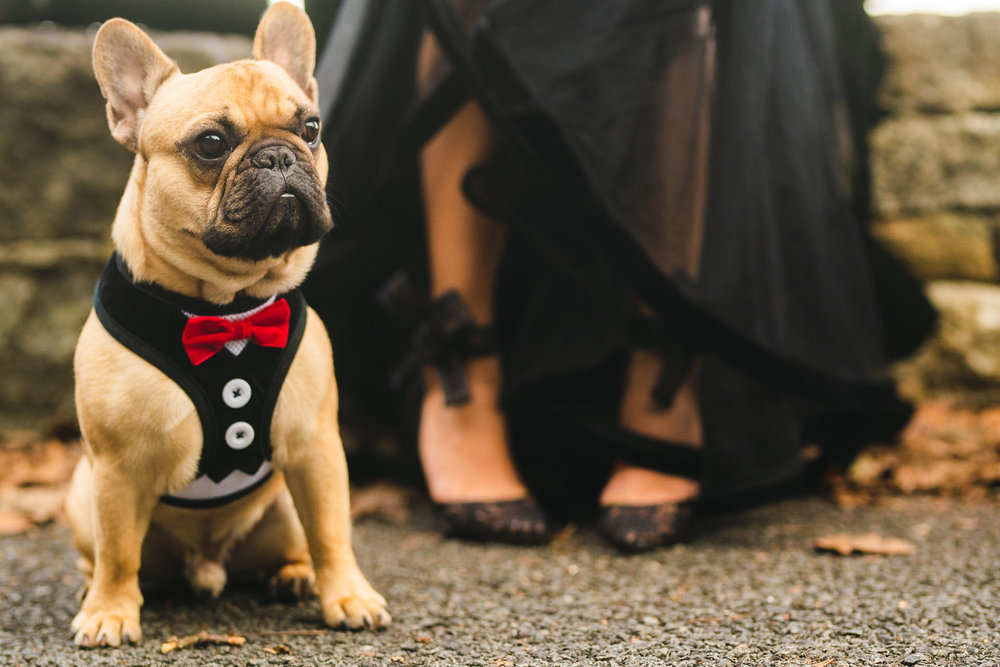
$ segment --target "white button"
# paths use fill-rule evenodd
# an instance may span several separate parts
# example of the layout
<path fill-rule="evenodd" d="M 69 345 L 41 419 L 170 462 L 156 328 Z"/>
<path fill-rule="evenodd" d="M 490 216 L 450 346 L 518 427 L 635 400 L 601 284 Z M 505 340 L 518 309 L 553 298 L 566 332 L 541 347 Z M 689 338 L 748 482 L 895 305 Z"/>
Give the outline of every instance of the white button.
<path fill-rule="evenodd" d="M 237 378 L 231 380 L 224 386 L 222 394 L 224 403 L 231 408 L 240 408 L 246 405 L 249 401 L 251 397 L 251 388 L 248 382 L 242 379 Z"/>
<path fill-rule="evenodd" d="M 253 442 L 255 434 L 252 426 L 245 421 L 236 422 L 229 426 L 225 434 L 225 439 L 228 446 L 234 449 L 239 450 L 245 449 Z"/>

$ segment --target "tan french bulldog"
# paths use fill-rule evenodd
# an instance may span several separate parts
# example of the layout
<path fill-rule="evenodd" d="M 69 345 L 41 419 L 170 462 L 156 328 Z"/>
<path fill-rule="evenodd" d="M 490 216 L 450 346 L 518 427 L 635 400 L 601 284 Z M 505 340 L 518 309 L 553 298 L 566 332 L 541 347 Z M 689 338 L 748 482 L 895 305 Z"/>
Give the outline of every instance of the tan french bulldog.
<path fill-rule="evenodd" d="M 228 577 L 267 572 L 273 589 L 298 598 L 317 593 L 327 625 L 378 628 L 391 622 L 384 601 L 359 570 L 351 546 L 347 472 L 337 422 L 338 401 L 331 351 L 325 328 L 295 290 L 313 263 L 319 238 L 333 225 L 324 192 L 328 164 L 319 136 L 314 32 L 307 16 L 292 4 L 278 2 L 262 18 L 254 39 L 253 58 L 184 75 L 138 26 L 119 18 L 106 22 L 97 34 L 92 58 L 114 138 L 137 155 L 111 230 L 117 253 L 105 269 L 75 353 L 76 402 L 86 453 L 75 472 L 66 508 L 89 588 L 72 625 L 77 645 L 114 646 L 141 638 L 139 577 L 185 576 L 197 594 L 219 596 Z"/>

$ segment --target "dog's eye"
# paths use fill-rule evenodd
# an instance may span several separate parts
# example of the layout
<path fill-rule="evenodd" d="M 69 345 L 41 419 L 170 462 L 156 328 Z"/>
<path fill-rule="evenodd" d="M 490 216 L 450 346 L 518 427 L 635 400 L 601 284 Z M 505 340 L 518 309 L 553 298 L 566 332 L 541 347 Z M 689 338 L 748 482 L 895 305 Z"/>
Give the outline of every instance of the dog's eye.
<path fill-rule="evenodd" d="M 200 157 L 211 160 L 219 158 L 228 150 L 228 146 L 225 140 L 222 136 L 215 132 L 210 131 L 202 134 L 197 137 L 195 141 L 195 149 Z"/>
<path fill-rule="evenodd" d="M 305 123 L 301 136 L 310 146 L 314 146 L 318 144 L 318 142 L 320 131 L 320 122 L 318 118 L 310 118 Z"/>

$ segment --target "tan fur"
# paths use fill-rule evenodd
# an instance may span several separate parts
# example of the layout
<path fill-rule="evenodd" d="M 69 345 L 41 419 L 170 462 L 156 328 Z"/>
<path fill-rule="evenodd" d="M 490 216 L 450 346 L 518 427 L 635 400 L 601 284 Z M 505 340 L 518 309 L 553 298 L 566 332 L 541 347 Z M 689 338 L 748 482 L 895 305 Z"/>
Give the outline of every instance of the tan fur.
<path fill-rule="evenodd" d="M 114 645 L 139 639 L 140 575 L 154 577 L 186 576 L 197 593 L 210 597 L 220 594 L 227 577 L 267 573 L 275 590 L 301 596 L 315 586 L 327 624 L 377 628 L 391 622 L 382 597 L 371 587 L 356 564 L 350 541 L 347 471 L 337 423 L 337 395 L 329 340 L 320 319 L 309 309 L 304 336 L 278 399 L 271 430 L 275 476 L 252 494 L 216 509 L 181 509 L 159 503 L 160 495 L 181 489 L 194 479 L 202 446 L 199 418 L 189 397 L 165 375 L 111 338 L 92 312 L 80 335 L 75 358 L 77 410 L 87 452 L 74 474 L 66 508 L 89 588 L 72 626 L 77 645 Z M 254 61 L 242 61 L 183 76 L 136 26 L 117 18 L 105 24 L 95 42 L 95 70 L 106 98 L 112 135 L 137 155 L 112 228 L 116 248 L 138 280 L 155 282 L 173 291 L 218 303 L 229 303 L 236 295 L 267 296 L 299 285 L 315 258 L 316 244 L 259 261 L 224 258 L 207 250 L 199 233 L 213 221 L 241 152 L 261 137 L 276 137 L 306 147 L 302 139 L 285 126 L 296 105 L 315 107 L 314 38 L 307 18 L 291 5 L 278 3 L 261 19 Z M 193 169 L 175 146 L 200 120 L 199 116 L 223 106 L 249 130 L 215 183 Z M 325 183 L 327 158 L 321 147 L 314 152 L 315 169 Z"/>

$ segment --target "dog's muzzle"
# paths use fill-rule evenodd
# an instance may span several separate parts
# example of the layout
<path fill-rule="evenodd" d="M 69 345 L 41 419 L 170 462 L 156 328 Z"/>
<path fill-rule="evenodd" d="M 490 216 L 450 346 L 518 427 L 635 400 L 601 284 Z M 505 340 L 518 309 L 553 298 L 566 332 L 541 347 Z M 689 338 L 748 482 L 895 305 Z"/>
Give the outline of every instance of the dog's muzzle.
<path fill-rule="evenodd" d="M 249 150 L 236 167 L 228 185 L 217 219 L 202 234 L 203 241 L 208 248 L 219 255 L 256 261 L 281 255 L 292 249 L 314 243 L 332 228 L 332 219 L 322 184 L 310 159 L 298 154 L 295 147 L 285 143 L 273 141 Z"/>

